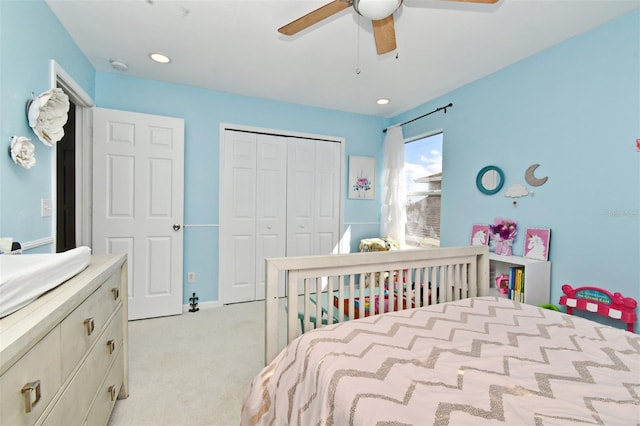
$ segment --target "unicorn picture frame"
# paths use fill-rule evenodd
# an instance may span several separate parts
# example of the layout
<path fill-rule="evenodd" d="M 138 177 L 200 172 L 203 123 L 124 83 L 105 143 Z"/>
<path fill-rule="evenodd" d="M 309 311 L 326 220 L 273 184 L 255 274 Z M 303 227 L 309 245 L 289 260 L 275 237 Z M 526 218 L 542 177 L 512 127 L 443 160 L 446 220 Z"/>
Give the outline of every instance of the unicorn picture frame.
<path fill-rule="evenodd" d="M 525 234 L 523 256 L 528 258 L 546 261 L 548 260 L 549 256 L 550 236 L 551 230 L 547 228 L 527 228 Z"/>
<path fill-rule="evenodd" d="M 483 224 L 472 224 L 471 241 L 471 246 L 482 245 L 489 245 L 489 225 Z"/>

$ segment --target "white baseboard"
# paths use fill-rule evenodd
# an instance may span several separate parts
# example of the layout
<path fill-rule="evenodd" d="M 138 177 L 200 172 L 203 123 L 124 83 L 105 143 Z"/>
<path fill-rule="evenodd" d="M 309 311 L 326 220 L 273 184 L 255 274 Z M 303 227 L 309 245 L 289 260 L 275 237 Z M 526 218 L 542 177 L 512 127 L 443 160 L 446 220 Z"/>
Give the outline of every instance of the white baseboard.
<path fill-rule="evenodd" d="M 218 308 L 222 306 L 222 304 L 218 301 L 209 301 L 211 302 L 206 302 L 198 303 L 197 307 L 201 310 L 207 309 Z M 183 305 L 183 313 L 193 313 L 188 311 L 192 308 L 190 304 L 185 304 L 187 305 Z"/>

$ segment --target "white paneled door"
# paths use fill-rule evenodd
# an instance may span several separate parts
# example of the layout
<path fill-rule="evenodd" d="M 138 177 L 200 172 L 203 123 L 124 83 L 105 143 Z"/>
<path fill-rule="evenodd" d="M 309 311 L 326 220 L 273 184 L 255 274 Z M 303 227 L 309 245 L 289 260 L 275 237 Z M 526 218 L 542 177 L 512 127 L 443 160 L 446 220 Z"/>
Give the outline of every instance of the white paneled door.
<path fill-rule="evenodd" d="M 221 146 L 220 249 L 220 276 L 223 304 L 264 299 L 265 258 L 332 253 L 339 240 L 341 153 L 340 143 L 232 130 L 225 130 Z M 284 296 L 284 280 L 282 282 L 280 295 Z"/>
<path fill-rule="evenodd" d="M 183 286 L 183 229 L 184 153 L 184 123 L 182 119 L 98 108 L 94 108 L 93 161 L 93 254 L 118 253 L 128 253 L 129 292 L 128 297 L 129 319 L 137 319 L 182 314 Z"/>
<path fill-rule="evenodd" d="M 284 138 L 271 135 L 258 135 L 257 154 L 257 180 L 256 184 L 257 192 L 256 217 L 256 281 L 255 300 L 265 299 L 265 264 L 264 259 L 274 257 L 283 257 L 286 252 L 286 206 L 287 202 L 285 189 L 287 182 L 286 168 L 287 160 L 287 144 Z"/>
<path fill-rule="evenodd" d="M 287 223 L 287 256 L 299 256 L 338 253 L 340 224 L 339 220 L 340 210 L 340 171 L 341 149 L 338 143 L 325 141 L 294 138 L 288 139 Z"/>
<path fill-rule="evenodd" d="M 285 255 L 286 233 L 286 190 L 286 140 L 281 137 L 236 131 L 226 131 L 222 154 L 221 214 L 220 261 L 221 281 L 224 285 L 224 303 L 233 303 L 260 299 L 264 299 L 264 259 L 270 257 L 281 257 Z"/>

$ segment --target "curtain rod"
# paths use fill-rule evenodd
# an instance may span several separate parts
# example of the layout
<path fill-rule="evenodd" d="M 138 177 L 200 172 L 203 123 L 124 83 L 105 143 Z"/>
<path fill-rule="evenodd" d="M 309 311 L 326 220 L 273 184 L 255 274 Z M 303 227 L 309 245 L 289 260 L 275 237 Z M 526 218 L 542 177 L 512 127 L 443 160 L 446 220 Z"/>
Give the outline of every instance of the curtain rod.
<path fill-rule="evenodd" d="M 438 108 L 430 112 L 400 124 L 392 126 L 383 130 L 383 133 L 386 133 L 389 128 L 392 127 L 399 126 L 403 126 L 407 124 L 437 112 L 444 110 L 445 115 L 446 113 L 447 108 L 449 108 L 453 106 L 453 105 L 454 104 L 450 103 L 448 105 L 441 107 Z"/>

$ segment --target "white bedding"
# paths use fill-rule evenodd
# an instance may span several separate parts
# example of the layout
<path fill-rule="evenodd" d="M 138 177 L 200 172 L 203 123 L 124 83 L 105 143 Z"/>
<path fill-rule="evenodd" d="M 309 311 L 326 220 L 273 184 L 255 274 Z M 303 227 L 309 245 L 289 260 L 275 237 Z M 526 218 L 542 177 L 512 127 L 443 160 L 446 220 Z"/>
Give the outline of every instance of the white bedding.
<path fill-rule="evenodd" d="M 89 263 L 91 254 L 90 248 L 82 246 L 62 253 L 42 254 L 0 255 L 0 318 L 8 315 L 27 305 L 46 292 L 56 287 L 85 269 Z"/>
<path fill-rule="evenodd" d="M 241 425 L 396 425 L 519 425 L 635 425 L 640 423 L 640 337 L 629 332 L 558 312 L 519 303 L 505 298 L 479 297 L 369 317 L 313 330 L 292 341 L 253 381 L 245 396 Z"/>

